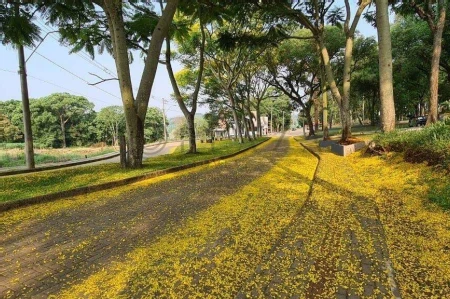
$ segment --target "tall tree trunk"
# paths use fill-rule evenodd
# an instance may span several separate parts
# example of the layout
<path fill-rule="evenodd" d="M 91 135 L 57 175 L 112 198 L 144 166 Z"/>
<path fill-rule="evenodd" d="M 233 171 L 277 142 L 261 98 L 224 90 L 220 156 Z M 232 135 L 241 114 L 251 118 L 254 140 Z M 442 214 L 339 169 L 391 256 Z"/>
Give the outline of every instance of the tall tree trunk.
<path fill-rule="evenodd" d="M 229 89 L 227 90 L 229 98 L 229 99 L 231 106 L 233 117 L 235 124 L 235 138 L 238 138 L 239 142 L 239 143 L 243 143 L 243 139 L 240 125 L 239 120 L 236 109 L 236 104 L 231 90 Z"/>
<path fill-rule="evenodd" d="M 306 103 L 308 104 L 303 107 L 304 110 L 307 123 L 309 130 L 308 136 L 313 136 L 315 135 L 315 131 L 314 126 L 313 119 L 311 115 L 311 110 L 312 104 L 310 103 Z"/>
<path fill-rule="evenodd" d="M 196 143 L 195 124 L 195 119 L 194 115 L 190 114 L 189 113 L 186 117 L 188 130 L 189 138 L 189 153 L 196 153 Z"/>
<path fill-rule="evenodd" d="M 66 141 L 65 128 L 65 123 L 66 123 L 62 118 L 62 116 L 60 116 L 60 125 L 62 137 L 62 147 L 65 148 L 67 147 Z"/>
<path fill-rule="evenodd" d="M 381 128 L 382 132 L 389 132 L 395 129 L 395 110 L 393 90 L 392 61 L 392 53 L 388 6 L 388 0 L 376 0 L 376 16 L 379 51 L 379 66 L 380 88 L 380 99 L 381 105 L 380 109 L 381 113 Z"/>
<path fill-rule="evenodd" d="M 328 51 L 326 47 L 322 38 L 319 38 L 318 40 L 321 53 L 324 65 L 326 76 L 331 92 L 339 107 L 340 111 L 342 130 L 341 141 L 346 141 L 351 135 L 351 124 L 349 106 L 350 78 L 350 71 L 352 55 L 353 38 L 347 38 L 345 53 L 344 68 L 344 81 L 343 92 L 344 96 L 342 96 L 336 84 L 330 62 Z"/>
<path fill-rule="evenodd" d="M 126 123 L 128 150 L 127 155 L 129 158 L 127 162 L 127 167 L 137 168 L 142 166 L 142 160 L 144 141 L 144 123 L 151 91 L 155 77 L 162 45 L 168 31 L 178 4 L 178 0 L 168 0 L 166 6 L 157 24 L 157 30 L 154 30 L 148 51 L 137 95 L 135 100 L 133 95 L 129 64 L 127 42 L 123 17 L 123 3 L 120 1 L 106 0 L 97 0 L 96 3 L 102 7 L 106 15 L 111 36 L 114 57 L 118 76 Z"/>
<path fill-rule="evenodd" d="M 108 20 L 113 46 L 114 55 L 123 105 L 126 122 L 127 141 L 128 147 L 127 158 L 128 156 L 127 166 L 134 168 L 140 167 L 142 164 L 143 144 L 144 144 L 143 120 L 138 116 L 132 89 L 132 85 L 129 66 L 128 51 L 122 11 L 122 3 L 118 4 L 111 1 L 104 0 L 104 10 Z"/>
<path fill-rule="evenodd" d="M 165 62 L 169 77 L 178 105 L 182 111 L 186 119 L 188 125 L 189 143 L 189 153 L 197 153 L 196 144 L 195 117 L 197 106 L 198 97 L 200 90 L 204 69 L 204 52 L 206 40 L 206 36 L 204 31 L 204 27 L 202 22 L 200 19 L 200 28 L 202 37 L 201 46 L 200 44 L 199 68 L 198 72 L 194 91 L 192 95 L 192 106 L 191 111 L 189 111 L 184 101 L 177 83 L 173 70 L 171 63 L 171 56 L 170 35 L 168 34 L 166 38 L 166 62 Z M 160 2 L 161 8 L 162 10 L 162 2 Z M 193 127 L 189 127 L 190 124 Z"/>
<path fill-rule="evenodd" d="M 262 135 L 262 128 L 261 119 L 260 106 L 260 102 L 261 102 L 258 98 L 257 102 L 256 109 L 257 132 L 259 137 L 263 136 Z"/>
<path fill-rule="evenodd" d="M 330 62 L 329 54 L 324 42 L 323 32 L 316 34 L 316 40 L 317 40 L 322 58 L 329 87 L 333 95 L 333 97 L 337 102 L 340 109 L 342 128 L 342 132 L 341 141 L 346 141 L 351 135 L 351 122 L 349 102 L 350 96 L 350 85 L 351 73 L 350 75 L 351 68 L 354 36 L 358 22 L 364 10 L 371 2 L 371 0 L 363 0 L 359 1 L 359 5 L 352 22 L 350 24 L 350 5 L 348 0 L 345 0 L 345 5 L 347 12 L 346 19 L 344 23 L 344 29 L 346 36 L 346 44 L 344 58 L 343 83 L 342 96 L 336 84 L 332 68 Z"/>
<path fill-rule="evenodd" d="M 322 124 L 323 136 L 323 140 L 328 140 L 329 138 L 329 133 L 328 114 L 328 101 L 326 88 L 326 84 L 321 78 L 322 84 L 322 114 L 323 112 L 322 119 Z"/>
<path fill-rule="evenodd" d="M 256 138 L 255 133 L 255 128 L 253 120 L 254 117 L 252 111 L 251 113 L 250 104 L 250 99 L 247 99 L 247 100 L 245 104 L 245 109 L 249 117 L 249 130 L 251 139 Z"/>
<path fill-rule="evenodd" d="M 317 97 L 315 97 L 313 101 L 314 105 L 314 125 L 315 131 L 318 131 L 319 129 L 319 102 Z"/>
<path fill-rule="evenodd" d="M 244 129 L 244 137 L 248 139 L 248 140 L 252 140 L 251 139 L 249 132 L 249 125 L 246 118 L 246 114 L 245 103 L 242 103 L 242 122 Z"/>
<path fill-rule="evenodd" d="M 34 151 L 32 131 L 31 120 L 31 116 L 29 104 L 28 86 L 27 81 L 26 67 L 24 53 L 24 49 L 22 45 L 18 45 L 19 66 L 20 80 L 21 84 L 22 102 L 23 114 L 24 130 L 25 152 L 25 156 L 27 169 L 35 169 Z M 16 14 L 19 14 L 19 4 L 16 4 Z"/>
<path fill-rule="evenodd" d="M 351 135 L 351 126 L 352 124 L 350 112 L 350 93 L 351 73 L 351 69 L 353 46 L 353 36 L 347 36 L 346 43 L 344 59 L 344 63 L 343 90 L 343 94 L 340 107 L 341 114 L 342 136 L 342 141 L 346 141 Z"/>
<path fill-rule="evenodd" d="M 430 87 L 430 100 L 428 116 L 427 121 L 427 125 L 434 123 L 438 121 L 438 96 L 439 74 L 439 68 L 441 52 L 442 44 L 442 36 L 444 28 L 446 15 L 447 0 L 438 0 L 439 14 L 439 18 L 437 23 L 433 31 L 433 51 L 431 64 Z"/>

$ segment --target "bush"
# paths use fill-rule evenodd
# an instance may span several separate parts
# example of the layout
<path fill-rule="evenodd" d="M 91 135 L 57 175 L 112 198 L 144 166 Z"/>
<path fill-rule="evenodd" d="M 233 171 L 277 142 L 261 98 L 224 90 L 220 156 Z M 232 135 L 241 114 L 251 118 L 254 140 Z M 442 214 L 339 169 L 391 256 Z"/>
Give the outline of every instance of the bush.
<path fill-rule="evenodd" d="M 426 161 L 430 165 L 441 165 L 447 168 L 450 164 L 450 121 L 445 122 L 439 122 L 430 126 L 426 127 L 421 130 L 409 131 L 395 131 L 375 136 L 374 141 L 378 149 L 382 149 L 384 151 L 405 152 L 405 160 L 409 162 L 422 162 Z"/>

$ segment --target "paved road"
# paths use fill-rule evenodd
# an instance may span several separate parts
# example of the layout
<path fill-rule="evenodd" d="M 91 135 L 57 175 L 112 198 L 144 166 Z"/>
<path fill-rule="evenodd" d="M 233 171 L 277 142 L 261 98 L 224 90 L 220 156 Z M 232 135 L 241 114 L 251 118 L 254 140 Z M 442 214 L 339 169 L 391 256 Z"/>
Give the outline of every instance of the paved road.
<path fill-rule="evenodd" d="M 187 141 L 173 141 L 175 142 L 162 143 L 158 143 L 147 145 L 144 147 L 143 158 L 144 160 L 148 158 L 171 153 L 175 148 L 181 145 L 185 146 L 189 146 Z M 119 163 L 120 161 L 120 157 L 113 157 L 113 158 L 95 162 L 89 164 L 92 165 L 108 163 Z"/>
<path fill-rule="evenodd" d="M 104 196 L 100 192 L 98 200 L 81 205 L 76 208 L 65 208 L 45 217 L 39 216 L 22 221 L 8 224 L 11 218 L 15 219 L 14 214 L 41 209 L 46 209 L 47 205 L 24 208 L 21 212 L 13 211 L 2 214 L 0 241 L 1 258 L 0 263 L 0 294 L 18 298 L 45 298 L 49 295 L 56 294 L 63 288 L 74 282 L 84 278 L 100 268 L 124 257 L 126 253 L 139 246 L 151 242 L 168 227 L 176 224 L 216 203 L 221 197 L 231 194 L 237 189 L 249 183 L 269 170 L 279 158 L 285 155 L 288 149 L 287 140 L 281 140 L 257 150 L 255 155 L 260 156 L 257 164 L 246 158 L 239 159 L 181 177 L 112 197 Z M 241 176 L 236 177 L 236 169 L 240 170 Z"/>
<path fill-rule="evenodd" d="M 319 165 L 317 177 L 312 181 L 312 174 L 316 168 L 316 159 L 300 146 L 292 147 L 286 138 L 280 138 L 256 149 L 251 156 L 244 155 L 212 167 L 207 166 L 180 173 L 177 177 L 152 184 L 148 182 L 66 200 L 55 203 L 46 203 L 0 214 L 0 297 L 23 298 L 46 298 L 50 295 L 60 296 L 61 292 L 78 285 L 89 291 L 83 280 L 94 277 L 97 281 L 114 270 L 101 271 L 124 263 L 132 274 L 124 278 L 120 275 L 107 283 L 119 284 L 122 298 L 138 298 L 145 294 L 150 298 L 209 297 L 244 298 L 398 298 L 397 290 L 393 286 L 393 273 L 387 266 L 390 260 L 382 225 L 374 212 L 378 209 L 372 199 L 361 197 L 332 183 L 341 165 Z M 186 239 L 169 234 L 175 240 L 162 248 L 181 251 L 182 257 L 176 260 L 169 259 L 169 269 L 155 273 L 137 271 L 140 263 L 130 263 L 128 254 L 149 250 L 164 240 L 171 229 L 187 229 L 186 238 L 195 244 L 201 233 L 185 224 L 206 212 L 216 209 L 219 213 L 231 215 L 223 228 L 210 228 L 213 233 L 204 243 L 199 243 L 200 253 L 194 248 L 181 249 Z M 166 294 L 161 295 L 147 283 L 146 275 L 156 279 Z M 164 261 L 164 253 L 157 246 L 151 259 Z M 93 295 L 81 292 L 70 297 L 109 297 L 103 293 Z M 249 203 L 232 214 L 236 201 Z M 92 288 L 99 289 L 103 283 L 93 282 Z M 208 219 L 201 227 L 212 226 Z M 312 184 L 312 192 L 308 194 L 308 186 Z M 357 185 L 358 176 L 351 176 Z M 258 185 L 254 183 L 271 176 Z M 144 264 L 147 259 L 145 255 L 140 261 Z"/>

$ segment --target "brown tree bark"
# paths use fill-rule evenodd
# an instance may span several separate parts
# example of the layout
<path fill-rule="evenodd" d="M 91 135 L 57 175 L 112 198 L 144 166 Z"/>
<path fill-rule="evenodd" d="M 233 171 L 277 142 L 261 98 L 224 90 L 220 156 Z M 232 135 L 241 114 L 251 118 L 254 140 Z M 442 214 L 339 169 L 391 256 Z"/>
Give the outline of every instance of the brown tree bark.
<path fill-rule="evenodd" d="M 430 87 L 430 101 L 427 121 L 427 125 L 434 123 L 438 121 L 438 97 L 439 75 L 439 70 L 440 60 L 442 45 L 442 36 L 445 24 L 446 14 L 447 0 L 438 0 L 439 10 L 439 16 L 437 24 L 434 27 L 432 31 L 433 33 L 433 51 L 431 64 Z"/>
<path fill-rule="evenodd" d="M 34 151 L 32 131 L 31 120 L 31 116 L 29 104 L 29 99 L 27 79 L 26 66 L 24 51 L 23 45 L 18 45 L 19 69 L 20 78 L 21 86 L 22 102 L 23 114 L 24 130 L 25 152 L 25 157 L 27 169 L 35 169 Z M 15 14 L 19 17 L 20 11 L 19 13 L 20 4 L 16 2 L 15 7 Z"/>
<path fill-rule="evenodd" d="M 232 113 L 235 124 L 235 138 L 238 138 L 240 144 L 244 142 L 243 139 L 240 125 L 239 120 L 236 109 L 236 104 L 231 90 L 230 88 L 226 91 L 228 92 L 229 100 L 231 105 Z"/>
<path fill-rule="evenodd" d="M 344 56 L 343 83 L 342 94 L 338 89 L 330 62 L 329 54 L 324 42 L 323 31 L 315 30 L 312 27 L 312 31 L 318 43 L 320 52 L 324 66 L 325 72 L 329 87 L 340 109 L 341 122 L 342 126 L 342 132 L 341 141 L 346 141 L 351 135 L 351 121 L 349 100 L 350 98 L 350 91 L 351 69 L 353 46 L 353 40 L 357 25 L 364 9 L 370 4 L 371 0 L 362 0 L 359 5 L 352 22 L 350 23 L 350 8 L 349 1 L 345 0 L 346 14 L 346 19 L 344 23 L 344 30 L 346 34 L 346 44 Z M 312 23 L 307 26 L 311 27 Z"/>
<path fill-rule="evenodd" d="M 32 131 L 31 120 L 31 116 L 29 104 L 28 88 L 24 55 L 24 51 L 23 46 L 19 45 L 19 63 L 21 87 L 22 97 L 23 119 L 24 123 L 24 130 L 25 152 L 25 157 L 27 169 L 35 169 L 34 151 Z"/>
<path fill-rule="evenodd" d="M 257 128 L 258 136 L 261 137 L 262 135 L 262 127 L 261 120 L 260 105 L 261 101 L 258 99 L 257 98 L 256 111 L 256 116 Z"/>
<path fill-rule="evenodd" d="M 187 122 L 188 127 L 189 139 L 189 153 L 197 153 L 196 146 L 195 117 L 195 115 L 197 108 L 198 97 L 200 89 L 203 76 L 204 68 L 204 55 L 206 39 L 203 23 L 200 20 L 200 27 L 202 39 L 199 51 L 199 69 L 194 91 L 191 98 L 192 100 L 192 107 L 190 112 L 183 100 L 179 87 L 174 74 L 171 62 L 171 54 L 170 37 L 171 36 L 167 35 L 166 40 L 166 62 L 165 60 L 166 67 L 175 96 L 178 105 L 182 111 L 185 118 Z"/>
<path fill-rule="evenodd" d="M 378 37 L 379 53 L 379 75 L 380 79 L 381 125 L 382 132 L 388 132 L 395 129 L 395 110 L 393 90 L 392 61 L 392 53 L 388 6 L 388 0 L 376 0 L 376 17 Z"/>
<path fill-rule="evenodd" d="M 142 166 L 142 160 L 144 141 L 144 123 L 151 91 L 155 77 L 162 45 L 168 31 L 178 4 L 178 0 L 168 0 L 166 7 L 163 12 L 152 35 L 151 42 L 148 51 L 137 95 L 135 100 L 133 95 L 129 64 L 127 42 L 123 17 L 123 5 L 122 1 L 106 0 L 95 2 L 102 7 L 106 15 L 111 36 L 113 51 L 119 82 L 126 123 L 126 127 L 128 148 L 128 157 L 127 166 L 133 168 L 137 168 Z"/>

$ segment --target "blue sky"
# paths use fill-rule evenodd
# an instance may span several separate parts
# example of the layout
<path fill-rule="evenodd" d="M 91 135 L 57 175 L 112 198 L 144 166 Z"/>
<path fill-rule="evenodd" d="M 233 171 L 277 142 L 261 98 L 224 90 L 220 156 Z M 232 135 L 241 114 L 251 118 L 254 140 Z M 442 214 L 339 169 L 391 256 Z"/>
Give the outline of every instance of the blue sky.
<path fill-rule="evenodd" d="M 87 53 L 69 54 L 70 48 L 60 45 L 57 32 L 49 35 L 29 60 L 27 64 L 29 91 L 30 98 L 39 98 L 57 92 L 66 92 L 84 96 L 95 104 L 95 110 L 99 110 L 103 107 L 113 105 L 122 105 L 120 98 L 119 86 L 117 81 L 110 81 L 97 85 L 98 88 L 89 85 L 85 82 L 98 82 L 97 78 L 88 73 L 94 73 L 103 78 L 111 78 L 110 73 L 115 74 L 116 70 L 113 58 L 108 54 L 96 55 L 95 61 L 91 61 Z M 0 97 L 1 101 L 12 99 L 20 100 L 21 93 L 18 72 L 18 62 L 17 51 L 11 47 L 0 45 L 0 88 L 1 92 Z M 162 108 L 162 100 L 166 98 L 166 114 L 170 117 L 182 115 L 176 103 L 170 99 L 172 88 L 164 65 L 159 65 L 150 101 L 150 106 Z M 137 90 L 144 65 L 137 52 L 134 61 L 130 66 L 133 84 L 133 88 Z M 376 36 L 376 30 L 362 19 L 357 28 L 364 36 Z M 39 20 L 37 24 L 42 28 L 41 37 L 52 29 Z M 180 65 L 174 62 L 174 71 L 180 70 Z M 49 59 L 72 73 L 67 72 L 49 61 Z M 207 111 L 207 107 L 200 107 L 199 114 Z M 25 53 L 26 57 L 30 56 L 31 50 L 26 48 Z"/>

